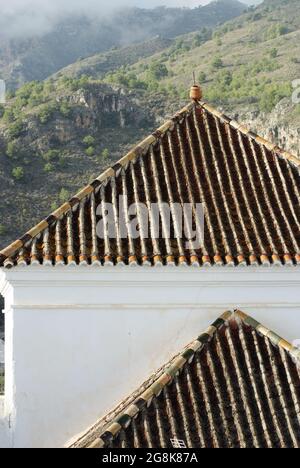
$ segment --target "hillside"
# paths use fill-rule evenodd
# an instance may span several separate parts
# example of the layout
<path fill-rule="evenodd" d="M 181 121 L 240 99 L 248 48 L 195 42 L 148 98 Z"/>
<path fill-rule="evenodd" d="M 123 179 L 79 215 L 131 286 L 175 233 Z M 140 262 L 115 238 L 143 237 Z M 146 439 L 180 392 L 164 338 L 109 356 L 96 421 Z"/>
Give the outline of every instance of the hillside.
<path fill-rule="evenodd" d="M 203 88 L 206 99 L 233 114 L 237 113 L 247 120 L 254 119 L 260 114 L 265 120 L 281 99 L 292 97 L 292 81 L 299 78 L 300 26 L 300 3 L 296 0 L 267 0 L 259 7 L 227 23 L 214 31 L 207 28 L 201 28 L 196 32 L 167 41 L 157 38 L 152 42 L 125 49 L 119 49 L 85 59 L 62 70 L 53 77 L 65 76 L 76 78 L 86 75 L 111 84 L 134 89 L 138 86 L 145 89 L 150 93 L 158 90 L 170 98 L 178 95 L 184 100 L 191 82 L 193 71 Z M 298 114 L 295 110 L 287 112 L 284 123 L 288 123 L 289 115 L 294 122 Z M 162 70 L 162 75 L 153 77 L 153 66 Z M 142 50 L 148 50 L 143 55 Z M 165 47 L 166 41 L 170 45 Z"/>
<path fill-rule="evenodd" d="M 300 3 L 296 0 L 266 1 L 255 10 L 227 23 L 214 32 L 213 37 L 203 42 L 203 31 L 177 39 L 170 48 L 153 56 L 139 61 L 130 67 L 106 76 L 106 81 L 114 83 L 123 82 L 127 74 L 134 74 L 139 81 L 144 81 L 149 85 L 149 70 L 154 62 L 161 64 L 165 70 L 159 81 L 158 89 L 168 93 L 177 91 L 184 95 L 191 82 L 192 73 L 195 72 L 197 80 L 202 84 L 206 99 L 220 106 L 224 106 L 232 112 L 243 110 L 246 105 L 264 112 L 271 112 L 280 99 L 291 95 L 292 89 L 291 84 L 293 80 L 299 78 L 300 48 Z"/>
<path fill-rule="evenodd" d="M 104 77 L 107 73 L 112 72 L 124 66 L 129 66 L 134 64 L 141 59 L 150 57 L 169 48 L 173 44 L 173 40 L 161 37 L 162 36 L 157 36 L 146 41 L 125 47 L 119 48 L 114 48 L 106 52 L 103 52 L 92 56 L 85 59 L 81 59 L 74 63 L 60 70 L 51 77 L 54 81 L 61 77 L 76 78 L 80 78 L 83 76 L 87 76 L 99 79 Z"/>
<path fill-rule="evenodd" d="M 121 84 L 138 82 L 149 89 L 165 93 L 167 99 L 173 99 L 175 95 L 184 98 L 191 82 L 193 71 L 203 88 L 205 99 L 247 124 L 267 138 L 275 140 L 278 144 L 299 155 L 300 139 L 300 106 L 292 102 L 293 81 L 299 79 L 300 49 L 300 3 L 296 0 L 267 0 L 259 7 L 227 23 L 216 30 L 210 38 L 211 32 L 203 29 L 198 32 L 177 38 L 169 48 L 150 57 L 140 60 L 133 65 L 108 74 L 104 79 L 107 83 Z M 153 79 L 153 66 L 161 71 L 158 82 Z"/>
<path fill-rule="evenodd" d="M 166 116 L 171 114 L 186 102 L 193 71 L 203 87 L 205 98 L 245 122 L 260 133 L 296 153 L 299 147 L 300 107 L 291 102 L 292 80 L 299 78 L 300 26 L 300 6 L 297 0 L 271 0 L 214 30 L 202 26 L 198 31 L 167 40 L 158 37 L 131 47 L 116 49 L 81 60 L 63 69 L 45 81 L 29 83 L 18 90 L 0 112 L 0 180 L 2 197 L 0 201 L 0 244 L 6 244 L 66 199 L 89 179 L 99 174 L 103 168 L 121 156 L 127 148 L 153 130 Z"/>
<path fill-rule="evenodd" d="M 208 5 L 194 9 L 161 7 L 153 9 L 128 8 L 107 16 L 99 14 L 95 16 L 87 12 L 85 16 L 70 16 L 53 25 L 52 29 L 44 34 L 37 34 L 32 36 L 28 30 L 25 37 L 11 36 L 11 30 L 15 33 L 14 22 L 17 23 L 18 18 L 6 18 L 2 15 L 0 19 L 0 78 L 5 79 L 9 88 L 13 89 L 28 81 L 45 79 L 50 75 L 69 64 L 81 59 L 113 48 L 145 41 L 159 35 L 165 38 L 170 38 L 199 29 L 204 26 L 213 27 L 241 14 L 246 6 L 236 0 L 218 0 Z"/>
<path fill-rule="evenodd" d="M 1 188 L 0 211 L 0 241 L 7 242 L 21 232 L 25 231 L 32 223 L 56 208 L 90 180 L 100 173 L 113 160 L 118 159 L 127 148 L 139 140 L 155 126 L 154 113 L 149 110 L 149 102 L 146 110 L 144 98 L 100 83 L 81 82 L 77 85 L 59 81 L 47 95 L 47 101 L 21 111 L 22 118 L 8 124 L 2 119 L 0 130 L 0 184 Z M 43 85 L 35 84 L 22 88 L 14 102 L 16 114 L 18 101 L 26 100 L 25 88 L 32 99 L 38 99 L 39 93 L 43 93 Z M 11 108 L 4 116 L 4 120 L 11 118 Z"/>

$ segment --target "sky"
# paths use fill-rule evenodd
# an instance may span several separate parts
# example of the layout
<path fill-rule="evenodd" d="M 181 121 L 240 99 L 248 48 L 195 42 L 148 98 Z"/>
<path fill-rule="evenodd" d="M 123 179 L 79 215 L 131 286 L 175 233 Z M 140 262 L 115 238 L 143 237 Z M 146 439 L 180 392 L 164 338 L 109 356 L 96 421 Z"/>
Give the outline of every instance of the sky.
<path fill-rule="evenodd" d="M 110 2 L 106 0 L 0 0 L 0 31 L 5 32 L 11 36 L 15 36 L 23 32 L 44 32 L 50 28 L 53 23 L 71 13 L 85 13 L 104 15 L 120 7 L 129 6 L 135 6 L 148 8 L 159 6 L 193 7 L 210 3 L 210 0 L 111 0 Z M 261 0 L 242 0 L 253 3 Z"/>

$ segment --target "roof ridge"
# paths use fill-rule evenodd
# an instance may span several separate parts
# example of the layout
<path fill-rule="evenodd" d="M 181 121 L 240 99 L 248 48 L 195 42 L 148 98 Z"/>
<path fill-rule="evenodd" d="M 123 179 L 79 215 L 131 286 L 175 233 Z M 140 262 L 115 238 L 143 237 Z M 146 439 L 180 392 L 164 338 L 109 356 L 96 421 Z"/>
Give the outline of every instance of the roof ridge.
<path fill-rule="evenodd" d="M 270 340 L 273 345 L 283 349 L 288 352 L 291 356 L 293 360 L 300 362 L 300 349 L 296 347 L 291 343 L 286 340 L 270 329 L 266 327 L 245 313 L 239 310 L 235 310 L 234 315 L 241 319 L 245 324 L 250 326 L 256 331 Z"/>
<path fill-rule="evenodd" d="M 225 312 L 195 340 L 185 347 L 182 352 L 171 358 L 165 366 L 159 370 L 151 385 L 139 394 L 124 410 L 120 412 L 118 417 L 112 420 L 105 428 L 105 429 L 93 443 L 87 448 L 100 448 L 104 447 L 106 440 L 115 436 L 122 428 L 122 426 L 127 427 L 131 421 L 139 412 L 142 407 L 151 403 L 153 397 L 159 395 L 165 386 L 169 384 L 187 362 L 192 360 L 196 352 L 203 348 L 212 338 L 218 329 L 225 325 L 229 318 L 233 315 L 232 311 Z M 144 385 L 140 386 L 143 390 Z"/>
<path fill-rule="evenodd" d="M 118 407 L 109 414 L 115 414 L 107 424 L 103 426 L 101 431 L 97 438 L 87 447 L 90 448 L 102 448 L 114 438 L 122 428 L 127 428 L 131 422 L 145 405 L 149 406 L 153 398 L 159 396 L 162 391 L 180 372 L 185 364 L 192 361 L 196 353 L 202 350 L 211 340 L 219 329 L 220 329 L 231 320 L 237 318 L 252 328 L 258 333 L 268 338 L 273 345 L 288 352 L 295 362 L 300 361 L 300 350 L 260 323 L 242 311 L 236 310 L 225 312 L 217 319 L 195 340 L 185 347 L 182 352 L 173 357 L 165 366 L 161 367 L 151 379 L 151 384 L 145 388 L 145 383 L 136 391 L 136 395 L 130 403 L 118 412 Z M 83 441 L 88 432 L 79 439 Z M 75 446 L 73 442 L 71 446 Z"/>
<path fill-rule="evenodd" d="M 199 103 L 204 109 L 212 114 L 218 118 L 225 123 L 226 123 L 236 130 L 237 130 L 252 139 L 257 143 L 266 147 L 269 151 L 274 151 L 276 155 L 284 157 L 285 159 L 299 167 L 300 167 L 300 159 L 290 152 L 283 149 L 277 145 L 255 133 L 247 126 L 238 122 L 230 117 L 226 114 L 219 111 L 214 107 L 204 101 L 200 101 Z"/>
<path fill-rule="evenodd" d="M 90 183 L 78 192 L 68 201 L 63 204 L 44 219 L 28 231 L 20 238 L 12 243 L 2 250 L 0 252 L 0 264 L 9 258 L 27 243 L 37 236 L 50 225 L 68 212 L 90 194 L 105 181 L 110 177 L 113 177 L 121 167 L 125 167 L 127 163 L 146 153 L 150 146 L 154 145 L 168 130 L 171 130 L 175 122 L 182 120 L 195 106 L 195 102 L 193 101 L 179 111 L 150 135 L 143 140 L 124 156 L 120 159 L 112 166 L 109 167 Z"/>

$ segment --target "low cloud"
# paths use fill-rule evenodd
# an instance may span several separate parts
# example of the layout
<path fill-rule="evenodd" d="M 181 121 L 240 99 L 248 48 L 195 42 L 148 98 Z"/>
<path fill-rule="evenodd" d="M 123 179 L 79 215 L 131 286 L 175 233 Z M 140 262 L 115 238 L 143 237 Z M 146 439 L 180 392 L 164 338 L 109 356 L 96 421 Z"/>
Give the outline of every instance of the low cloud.
<path fill-rule="evenodd" d="M 15 37 L 27 35 L 34 35 L 47 32 L 51 27 L 70 15 L 79 15 L 95 17 L 95 16 L 104 17 L 113 12 L 123 7 L 130 7 L 135 6 L 149 8 L 162 5 L 181 7 L 181 6 L 192 7 L 209 3 L 209 0 L 165 0 L 162 2 L 158 0 L 114 0 L 110 3 L 103 0 L 0 0 L 0 36 Z"/>
<path fill-rule="evenodd" d="M 50 30 L 53 26 L 71 15 L 78 15 L 102 18 L 123 7 L 129 7 L 136 6 L 142 8 L 152 8 L 157 6 L 180 7 L 194 7 L 210 3 L 211 0 L 112 0 L 110 3 L 105 0 L 0 0 L 0 37 L 5 38 L 31 36 L 44 33 Z M 241 0 L 245 3 L 258 3 L 263 0 Z"/>

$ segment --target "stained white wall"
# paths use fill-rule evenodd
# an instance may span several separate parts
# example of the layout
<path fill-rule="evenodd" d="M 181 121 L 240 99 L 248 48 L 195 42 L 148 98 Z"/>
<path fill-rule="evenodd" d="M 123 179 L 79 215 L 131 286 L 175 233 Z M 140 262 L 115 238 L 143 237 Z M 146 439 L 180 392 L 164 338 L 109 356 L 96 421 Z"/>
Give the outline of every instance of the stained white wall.
<path fill-rule="evenodd" d="M 300 268 L 212 268 L 203 270 L 190 268 L 69 268 L 26 267 L 0 271 L 0 292 L 5 296 L 6 336 L 6 386 L 4 427 L 10 427 L 9 445 L 16 447 L 62 447 L 70 438 L 84 430 L 111 409 L 189 342 L 194 339 L 225 310 L 240 308 L 290 340 L 300 338 Z"/>

